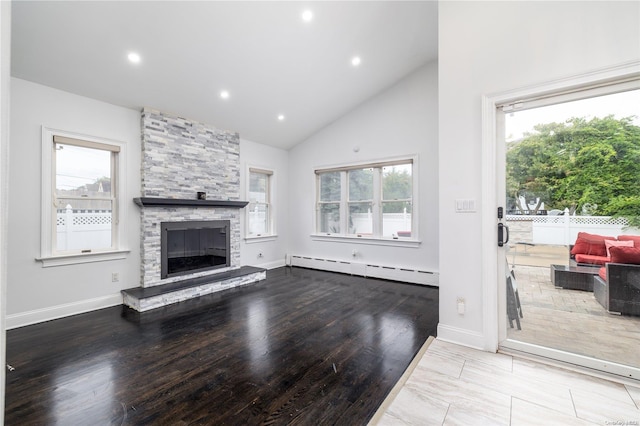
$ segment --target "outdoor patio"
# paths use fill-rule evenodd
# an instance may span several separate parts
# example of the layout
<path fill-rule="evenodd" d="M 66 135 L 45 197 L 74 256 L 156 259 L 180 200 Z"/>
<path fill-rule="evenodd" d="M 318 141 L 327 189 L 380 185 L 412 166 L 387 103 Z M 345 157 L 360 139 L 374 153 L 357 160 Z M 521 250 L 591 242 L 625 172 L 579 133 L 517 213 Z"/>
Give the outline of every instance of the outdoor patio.
<path fill-rule="evenodd" d="M 516 244 L 509 247 L 507 251 L 508 262 L 514 270 L 524 317 L 520 319 L 522 330 L 515 328 L 508 328 L 508 337 L 524 342 L 541 345 L 582 355 L 633 366 L 640 368 L 640 353 L 637 349 L 640 338 L 640 317 L 614 315 L 607 312 L 596 300 L 592 292 L 556 288 L 550 281 L 549 264 L 568 264 L 568 248 L 563 246 L 529 245 Z"/>

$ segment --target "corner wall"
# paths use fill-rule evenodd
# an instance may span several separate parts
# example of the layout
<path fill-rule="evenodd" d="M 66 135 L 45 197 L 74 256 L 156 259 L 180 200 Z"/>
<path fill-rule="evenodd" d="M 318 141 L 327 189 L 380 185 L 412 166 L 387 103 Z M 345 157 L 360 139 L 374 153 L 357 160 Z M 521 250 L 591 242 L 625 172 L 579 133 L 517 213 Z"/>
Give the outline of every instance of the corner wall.
<path fill-rule="evenodd" d="M 242 265 L 256 266 L 269 269 L 284 266 L 288 243 L 288 237 L 291 233 L 289 223 L 290 214 L 288 209 L 289 197 L 289 153 L 285 150 L 242 139 L 240 140 L 241 182 L 240 191 L 240 198 L 248 201 L 248 167 L 273 170 L 274 174 L 271 194 L 276 236 L 262 239 L 246 239 L 247 213 L 247 208 L 241 210 L 241 228 L 242 232 L 240 253 Z"/>
<path fill-rule="evenodd" d="M 497 328 L 497 324 L 488 324 L 486 319 L 492 317 L 483 304 L 482 268 L 496 268 L 498 264 L 482 265 L 481 251 L 493 248 L 494 240 L 483 242 L 481 236 L 483 224 L 481 215 L 482 207 L 482 123 L 481 96 L 541 83 L 639 59 L 640 55 L 640 2 L 602 2 L 439 2 L 439 189 L 440 233 L 448 237 L 440 239 L 440 323 L 437 336 L 459 343 L 486 349 L 495 349 L 497 342 L 484 333 L 487 328 Z M 454 214 L 454 201 L 460 198 L 477 199 L 477 213 Z M 464 316 L 456 314 L 456 301 L 458 297 L 466 298 L 466 312 Z M 465 241 L 462 254 L 460 241 Z"/>
<path fill-rule="evenodd" d="M 437 62 L 430 62 L 420 68 L 291 149 L 289 157 L 290 176 L 289 197 L 289 229 L 293 230 L 290 235 L 289 254 L 401 267 L 438 272 L 438 126 Z M 313 241 L 310 236 L 314 231 L 315 199 L 315 168 L 382 160 L 405 155 L 417 155 L 419 163 L 419 238 L 422 242 L 419 247 L 392 247 L 348 241 L 343 242 Z M 351 257 L 354 249 L 358 253 L 356 258 Z M 360 147 L 356 153 L 353 147 Z"/>
<path fill-rule="evenodd" d="M 8 196 L 8 168 L 9 164 L 8 157 L 10 106 L 10 100 L 11 24 L 11 2 L 0 2 L 0 366 L 6 365 L 6 316 L 7 264 Z M 5 378 L 6 371 L 4 367 L 0 373 L 0 424 L 4 424 Z"/>

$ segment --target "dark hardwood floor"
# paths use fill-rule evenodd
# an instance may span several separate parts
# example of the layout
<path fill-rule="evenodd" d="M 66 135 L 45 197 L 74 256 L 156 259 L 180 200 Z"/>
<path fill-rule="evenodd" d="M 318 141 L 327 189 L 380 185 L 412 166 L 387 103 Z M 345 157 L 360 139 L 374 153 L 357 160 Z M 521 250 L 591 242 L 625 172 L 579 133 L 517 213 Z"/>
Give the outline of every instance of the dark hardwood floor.
<path fill-rule="evenodd" d="M 112 424 L 147 425 L 226 424 L 230 425 L 321 424 L 365 425 L 373 415 L 429 335 L 435 335 L 438 318 L 438 290 L 434 288 L 298 268 L 282 268 L 269 271 L 266 280 L 246 287 L 214 294 L 142 314 L 119 306 L 7 331 L 7 361 L 15 370 L 7 372 L 5 421 L 7 425 L 69 425 Z"/>

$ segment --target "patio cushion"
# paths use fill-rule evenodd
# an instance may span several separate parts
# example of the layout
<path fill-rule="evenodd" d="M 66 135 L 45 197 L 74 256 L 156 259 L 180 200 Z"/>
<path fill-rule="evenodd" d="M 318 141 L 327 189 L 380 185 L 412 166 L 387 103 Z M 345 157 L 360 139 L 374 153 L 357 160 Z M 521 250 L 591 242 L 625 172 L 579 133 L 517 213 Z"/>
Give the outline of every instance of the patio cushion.
<path fill-rule="evenodd" d="M 580 255 L 578 254 L 597 256 L 607 256 L 604 240 L 616 240 L 616 237 L 605 236 L 583 232 L 579 232 L 574 246 L 571 251 L 571 255 Z M 579 262 L 576 256 L 576 260 Z"/>
<path fill-rule="evenodd" d="M 575 259 L 577 263 L 586 264 L 603 265 L 611 260 L 607 256 L 599 256 L 584 254 L 576 254 Z"/>
<path fill-rule="evenodd" d="M 598 274 L 606 283 L 607 278 L 606 277 L 606 267 L 604 266 L 600 268 L 598 272 Z"/>
<path fill-rule="evenodd" d="M 610 250 L 610 248 L 614 246 L 621 247 L 634 247 L 635 245 L 633 240 L 622 241 L 606 240 L 605 239 L 605 244 L 607 253 L 607 257 L 611 257 Z"/>
<path fill-rule="evenodd" d="M 611 263 L 640 264 L 640 247 L 611 247 Z"/>
<path fill-rule="evenodd" d="M 634 247 L 636 247 L 640 248 L 640 235 L 621 235 L 617 237 L 619 241 L 634 241 Z"/>

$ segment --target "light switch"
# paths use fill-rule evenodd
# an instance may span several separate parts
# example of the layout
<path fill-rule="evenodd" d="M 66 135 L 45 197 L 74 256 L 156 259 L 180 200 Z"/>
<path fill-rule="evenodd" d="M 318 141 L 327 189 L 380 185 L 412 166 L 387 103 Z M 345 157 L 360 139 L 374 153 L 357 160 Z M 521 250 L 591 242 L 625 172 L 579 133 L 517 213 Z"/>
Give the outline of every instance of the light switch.
<path fill-rule="evenodd" d="M 455 211 L 458 213 L 464 213 L 475 212 L 476 210 L 476 203 L 475 199 L 458 199 L 456 200 L 455 201 Z"/>

